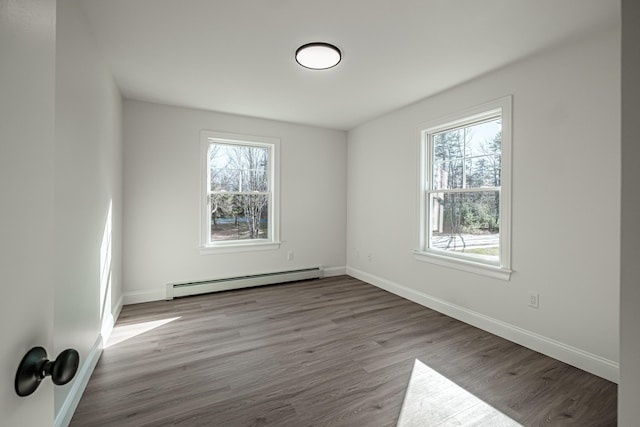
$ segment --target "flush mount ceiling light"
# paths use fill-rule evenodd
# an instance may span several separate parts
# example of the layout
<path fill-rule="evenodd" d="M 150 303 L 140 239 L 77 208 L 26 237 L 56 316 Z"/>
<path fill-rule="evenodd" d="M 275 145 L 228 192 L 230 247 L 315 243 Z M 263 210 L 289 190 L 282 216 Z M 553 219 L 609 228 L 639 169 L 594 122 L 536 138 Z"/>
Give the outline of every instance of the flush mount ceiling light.
<path fill-rule="evenodd" d="M 341 60 L 341 53 L 340 49 L 333 45 L 327 43 L 317 42 L 306 44 L 298 48 L 295 55 L 296 61 L 303 67 L 316 70 L 322 70 L 331 68 L 337 65 Z"/>

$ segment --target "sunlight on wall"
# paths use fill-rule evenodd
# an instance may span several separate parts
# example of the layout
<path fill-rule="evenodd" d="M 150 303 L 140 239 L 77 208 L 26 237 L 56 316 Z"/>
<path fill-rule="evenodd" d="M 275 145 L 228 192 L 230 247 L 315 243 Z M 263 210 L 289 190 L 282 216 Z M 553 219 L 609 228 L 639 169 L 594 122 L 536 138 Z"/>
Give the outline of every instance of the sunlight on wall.
<path fill-rule="evenodd" d="M 99 295 L 100 301 L 100 308 L 101 330 L 102 336 L 106 338 L 112 328 L 114 321 L 111 311 L 112 302 L 111 301 L 111 279 L 112 243 L 112 200 L 110 200 L 100 250 L 100 291 Z"/>
<path fill-rule="evenodd" d="M 413 368 L 397 425 L 397 427 L 442 426 L 465 426 L 522 427 L 522 425 L 513 420 L 472 394 L 416 359 Z"/>
<path fill-rule="evenodd" d="M 108 348 L 118 344 L 164 325 L 181 318 L 181 316 L 153 321 L 152 321 L 114 327 L 114 328 L 104 348 Z"/>

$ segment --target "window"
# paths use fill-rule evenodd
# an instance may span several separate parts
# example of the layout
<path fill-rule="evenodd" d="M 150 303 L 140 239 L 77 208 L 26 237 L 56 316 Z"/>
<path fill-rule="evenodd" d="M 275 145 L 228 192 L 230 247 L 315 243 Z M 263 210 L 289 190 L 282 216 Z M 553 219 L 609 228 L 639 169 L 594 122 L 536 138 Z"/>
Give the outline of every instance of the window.
<path fill-rule="evenodd" d="M 421 127 L 420 237 L 419 246 L 416 257 L 420 260 L 501 278 L 509 280 L 510 274 L 510 196 L 511 98 L 507 97 L 425 125 Z"/>
<path fill-rule="evenodd" d="M 278 247 L 278 224 L 277 209 L 278 203 L 277 180 L 277 152 L 279 141 L 275 139 L 202 131 L 203 177 L 203 248 L 227 251 L 236 251 L 262 249 L 274 249 Z"/>

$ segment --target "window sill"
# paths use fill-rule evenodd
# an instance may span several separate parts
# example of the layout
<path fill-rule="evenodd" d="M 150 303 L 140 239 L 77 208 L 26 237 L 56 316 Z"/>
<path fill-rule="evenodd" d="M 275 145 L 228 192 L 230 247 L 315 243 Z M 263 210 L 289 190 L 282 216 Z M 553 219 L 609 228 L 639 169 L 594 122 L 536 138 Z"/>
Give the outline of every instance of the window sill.
<path fill-rule="evenodd" d="M 200 247 L 200 255 L 215 254 L 233 253 L 252 252 L 259 251 L 276 250 L 280 248 L 281 242 L 265 242 L 257 243 L 254 242 L 250 243 L 243 243 L 219 245 L 203 246 Z"/>
<path fill-rule="evenodd" d="M 511 276 L 512 270 L 506 268 L 479 263 L 471 261 L 458 259 L 422 251 L 415 250 L 414 255 L 415 259 L 422 262 L 426 262 L 455 269 L 506 281 L 509 281 Z"/>

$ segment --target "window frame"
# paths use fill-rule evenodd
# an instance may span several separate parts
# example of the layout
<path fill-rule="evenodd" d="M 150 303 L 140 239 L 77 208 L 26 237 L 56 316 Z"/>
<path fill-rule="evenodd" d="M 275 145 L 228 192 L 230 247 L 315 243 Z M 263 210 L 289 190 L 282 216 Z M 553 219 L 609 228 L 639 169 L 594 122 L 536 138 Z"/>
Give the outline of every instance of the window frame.
<path fill-rule="evenodd" d="M 496 100 L 489 102 L 421 124 L 419 128 L 420 153 L 419 157 L 418 238 L 417 245 L 418 249 L 414 250 L 416 260 L 505 280 L 510 280 L 511 272 L 511 200 L 512 96 L 507 96 Z M 482 260 L 446 251 L 430 248 L 431 224 L 431 213 L 429 203 L 430 187 L 433 176 L 433 135 L 447 131 L 472 126 L 489 120 L 500 116 L 502 123 L 501 161 L 501 177 L 499 191 L 500 226 L 499 247 L 499 263 L 482 262 Z M 473 188 L 470 193 L 484 190 Z M 495 191 L 497 187 L 491 187 L 486 191 Z M 460 189 L 462 193 L 470 189 Z"/>
<path fill-rule="evenodd" d="M 200 137 L 200 202 L 201 206 L 200 213 L 200 254 L 244 252 L 279 249 L 281 243 L 280 239 L 279 188 L 279 162 L 280 140 L 276 138 L 220 132 L 207 130 L 202 130 Z M 268 205 L 268 239 L 255 239 L 211 241 L 211 220 L 210 209 L 211 199 L 210 174 L 209 149 L 212 144 L 224 144 L 234 146 L 250 146 L 269 149 L 268 170 L 268 177 L 270 198 Z"/>

